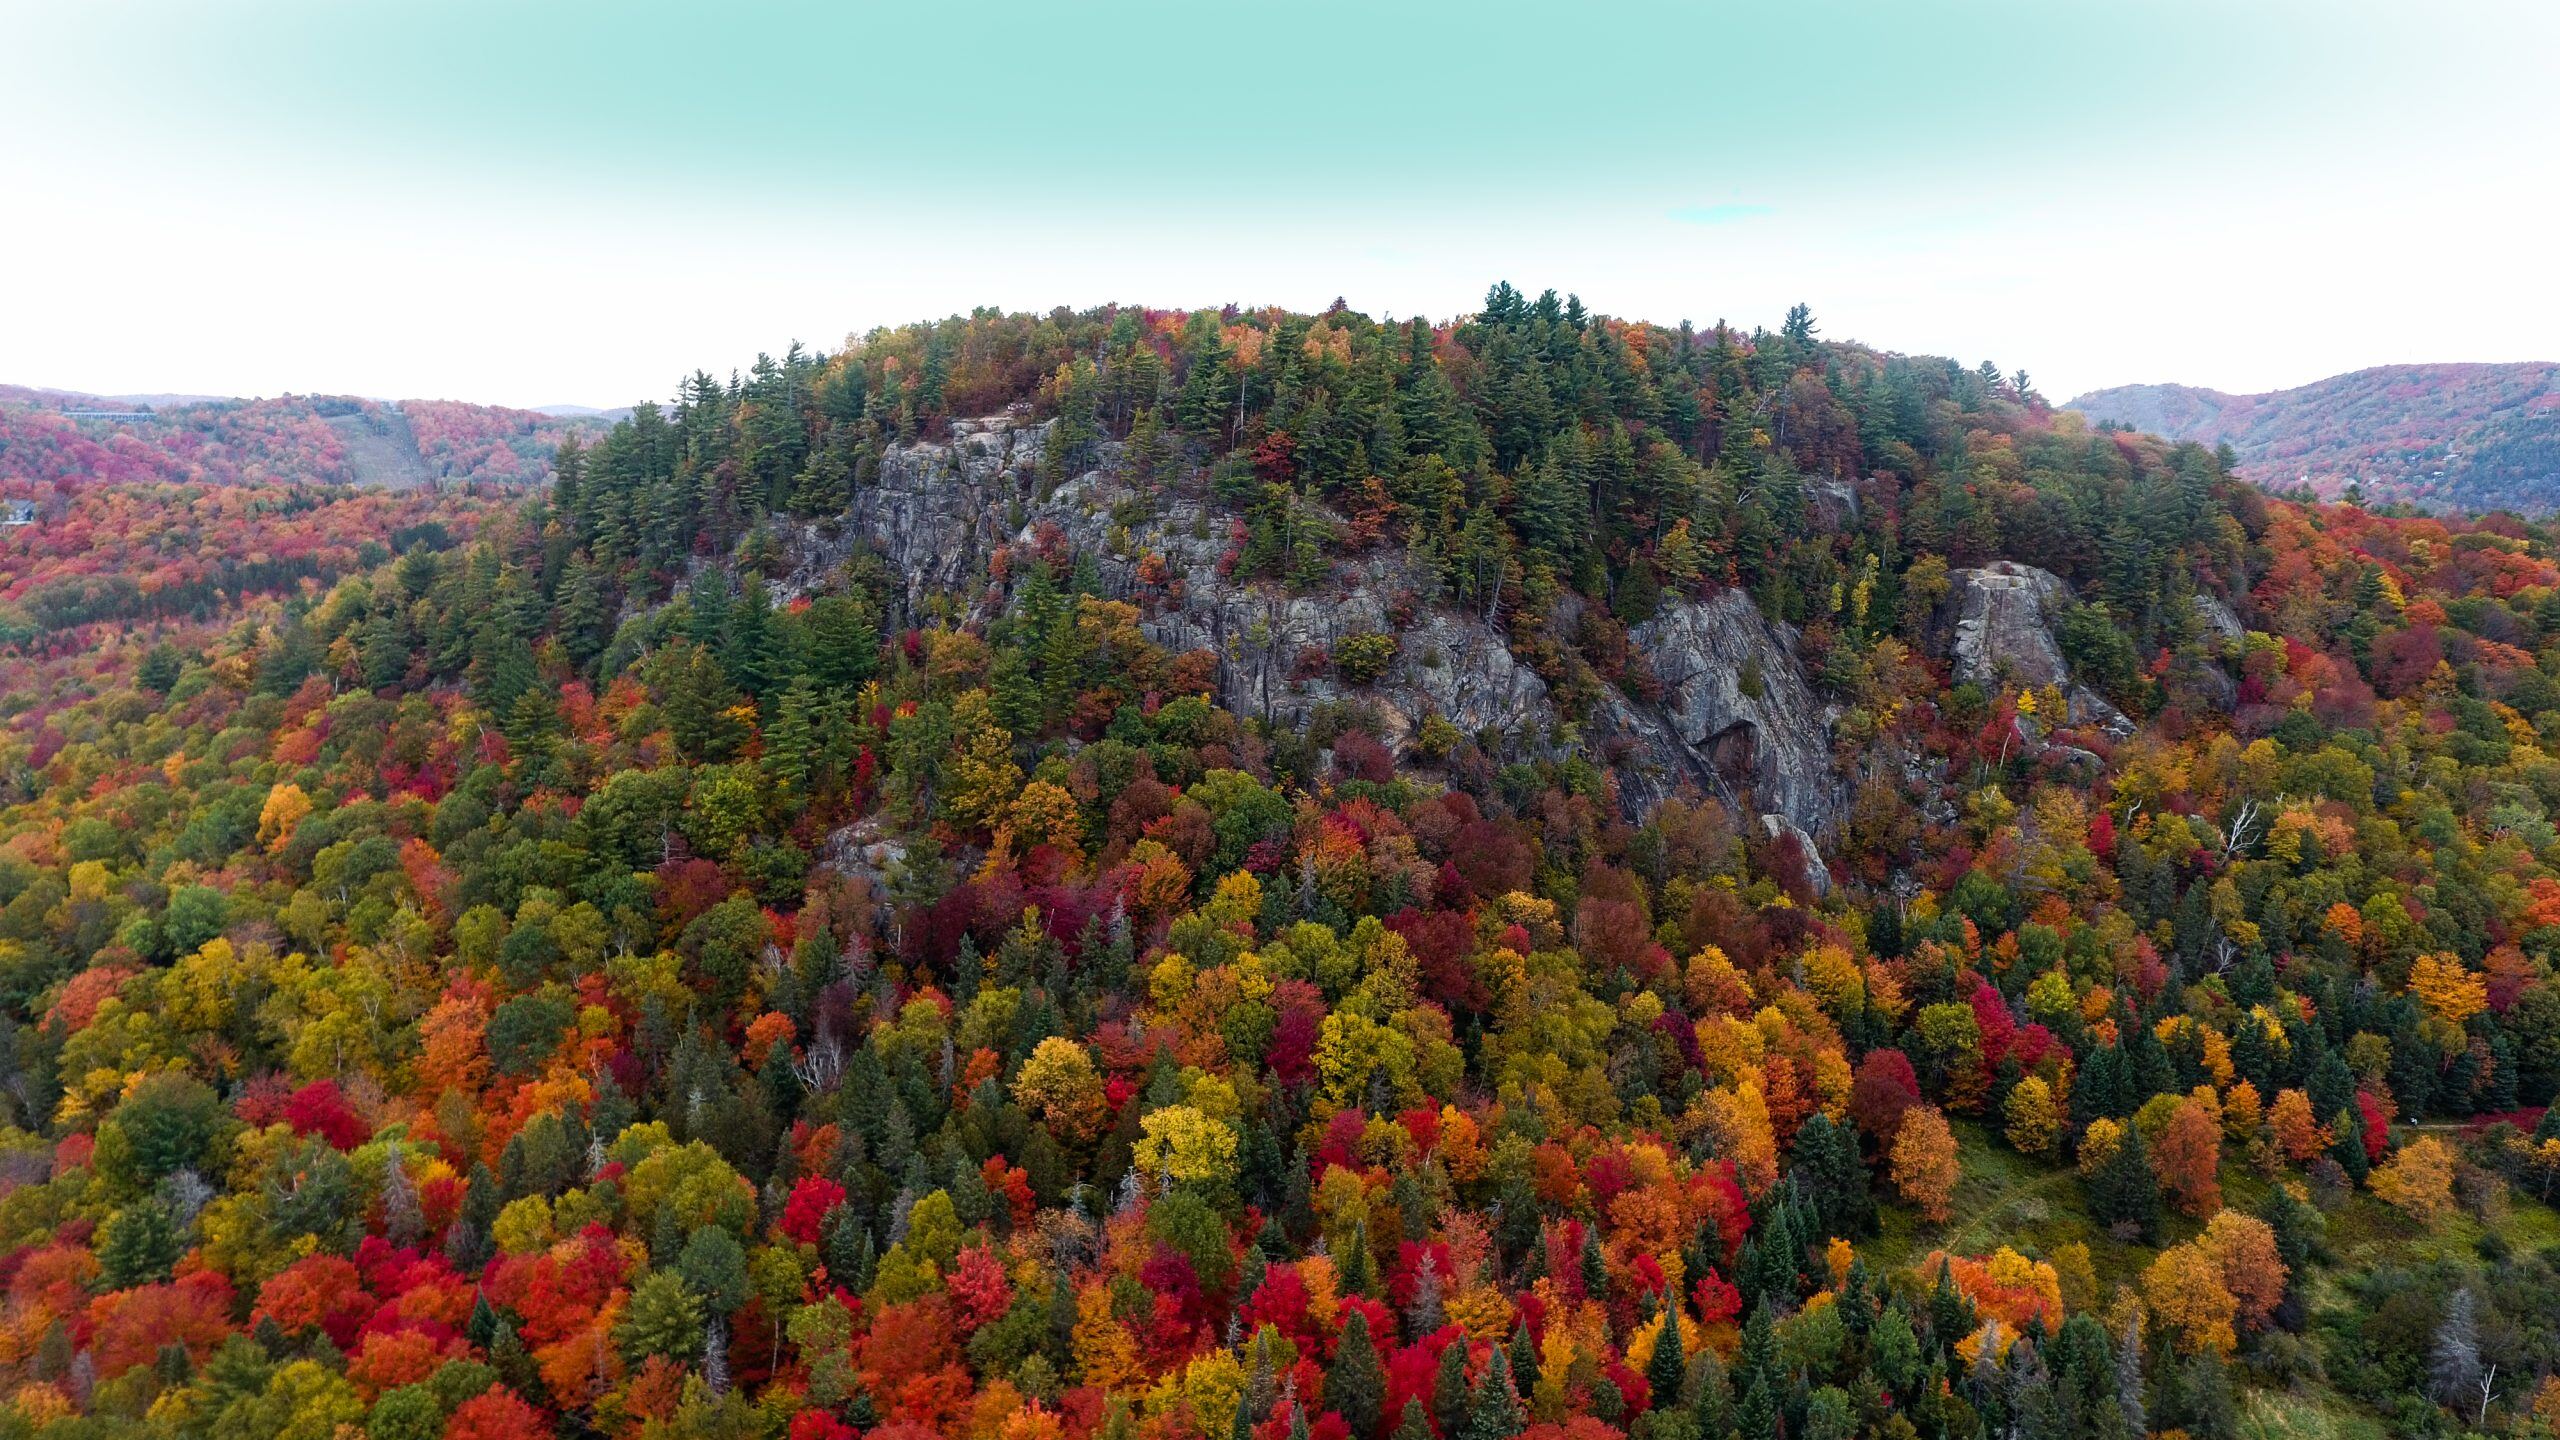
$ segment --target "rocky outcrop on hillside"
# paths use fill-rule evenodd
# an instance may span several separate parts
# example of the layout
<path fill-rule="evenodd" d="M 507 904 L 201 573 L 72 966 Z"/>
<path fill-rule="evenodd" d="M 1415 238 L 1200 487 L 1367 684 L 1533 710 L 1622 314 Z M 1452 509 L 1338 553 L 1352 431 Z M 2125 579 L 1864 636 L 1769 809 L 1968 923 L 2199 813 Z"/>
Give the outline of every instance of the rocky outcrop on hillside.
<path fill-rule="evenodd" d="M 1603 706 L 1597 727 L 1619 752 L 1621 790 L 1634 788 L 1648 806 L 1673 793 L 1684 779 L 1738 806 L 1779 816 L 1796 830 L 1819 834 L 1838 816 L 1840 781 L 1831 758 L 1830 717 L 1815 698 L 1797 659 L 1793 632 L 1767 621 L 1744 590 L 1721 591 L 1706 600 L 1675 599 L 1629 633 L 1662 687 L 1662 701 L 1652 708 L 1619 699 Z"/>
<path fill-rule="evenodd" d="M 884 454 L 875 481 L 857 487 L 847 519 L 850 533 L 880 547 L 905 583 L 905 601 L 911 615 L 928 595 L 960 592 L 984 573 L 994 549 L 1015 534 L 1014 515 L 1032 498 L 1052 422 L 1020 423 L 997 417 L 952 423 L 950 440 L 893 447 Z"/>
<path fill-rule="evenodd" d="M 2199 593 L 2192 597 L 2193 608 L 2200 624 L 2210 639 L 2218 643 L 2243 639 L 2247 631 L 2241 620 L 2228 604 L 2213 595 Z"/>
<path fill-rule="evenodd" d="M 1939 617 L 1956 680 L 1991 687 L 2060 688 L 2070 708 L 2069 721 L 2129 735 L 2132 723 L 2110 703 L 2074 678 L 2053 631 L 2073 597 L 2067 584 L 2047 570 L 2008 561 L 1995 561 L 1983 567 L 1952 572 L 1950 590 Z"/>
<path fill-rule="evenodd" d="M 847 538 L 876 546 L 904 583 L 908 615 L 920 614 L 929 596 L 969 595 L 998 545 L 1034 542 L 1049 525 L 1097 563 L 1106 594 L 1140 604 L 1149 638 L 1176 651 L 1207 650 L 1218 656 L 1220 701 L 1239 715 L 1302 726 L 1323 704 L 1354 697 L 1373 702 L 1391 745 L 1400 745 L 1432 714 L 1471 735 L 1498 734 L 1520 743 L 1542 744 L 1555 719 L 1544 682 L 1513 657 L 1501 633 L 1475 616 L 1423 604 L 1433 584 L 1399 553 L 1373 553 L 1337 567 L 1331 584 L 1304 594 L 1223 574 L 1232 523 L 1196 495 L 1174 492 L 1140 495 L 1111 472 L 1117 446 L 1103 446 L 1101 466 L 1044 491 L 1040 478 L 1049 426 L 999 418 L 955 423 L 950 440 L 895 447 L 883 459 L 876 482 L 859 487 L 843 528 Z M 1333 646 L 1347 637 L 1392 634 L 1398 647 L 1384 672 L 1364 686 L 1348 686 L 1329 666 Z M 989 595 L 970 596 L 972 612 L 983 613 Z"/>
<path fill-rule="evenodd" d="M 1298 592 L 1225 574 L 1234 521 L 1198 495 L 1178 489 L 1140 494 L 1114 472 L 1115 447 L 1104 447 L 1102 466 L 1049 488 L 1040 479 L 1048 426 L 998 418 L 955 425 L 950 440 L 894 448 L 828 543 L 810 545 L 803 569 L 838 563 L 847 544 L 874 545 L 904 582 L 908 619 L 925 613 L 931 596 L 959 596 L 970 613 L 982 615 L 1002 598 L 983 586 L 988 561 L 1000 544 L 1037 543 L 1047 526 L 1096 563 L 1105 593 L 1139 605 L 1149 638 L 1175 651 L 1205 650 L 1216 656 L 1220 703 L 1240 715 L 1300 727 L 1326 704 L 1351 700 L 1370 708 L 1388 745 L 1402 749 L 1432 716 L 1506 754 L 1551 754 L 1562 722 L 1543 680 L 1513 656 L 1505 634 L 1479 614 L 1431 602 L 1437 580 L 1399 551 L 1376 550 L 1338 564 L 1326 585 Z M 1821 869 L 1812 841 L 1838 818 L 1841 784 L 1830 763 L 1829 718 L 1804 679 L 1791 631 L 1769 623 L 1741 590 L 1674 602 L 1630 637 L 1663 686 L 1659 705 L 1607 691 L 1583 727 L 1611 764 L 1628 807 L 1643 813 L 1685 788 L 1722 799 L 1804 844 L 1813 871 Z M 1329 661 L 1340 641 L 1362 635 L 1392 636 L 1395 654 L 1374 680 L 1353 685 Z"/>
<path fill-rule="evenodd" d="M 1546 683 L 1514 658 L 1502 633 L 1470 614 L 1418 605 L 1429 584 L 1401 554 L 1373 554 L 1338 567 L 1331 582 L 1317 591 L 1296 594 L 1268 584 L 1240 584 L 1218 573 L 1223 544 L 1213 552 L 1156 522 L 1133 528 L 1132 545 L 1165 561 L 1181 581 L 1155 594 L 1137 594 L 1135 558 L 1103 566 L 1107 585 L 1115 595 L 1147 601 L 1152 611 L 1142 625 L 1152 639 L 1174 650 L 1208 649 L 1218 657 L 1221 703 L 1237 714 L 1300 726 L 1322 705 L 1356 697 L 1374 702 L 1389 746 L 1402 747 L 1425 718 L 1436 715 L 1470 736 L 1499 735 L 1493 749 L 1540 747 L 1554 720 Z M 1391 635 L 1397 647 L 1384 672 L 1366 686 L 1348 686 L 1329 666 L 1335 645 L 1352 636 Z"/>

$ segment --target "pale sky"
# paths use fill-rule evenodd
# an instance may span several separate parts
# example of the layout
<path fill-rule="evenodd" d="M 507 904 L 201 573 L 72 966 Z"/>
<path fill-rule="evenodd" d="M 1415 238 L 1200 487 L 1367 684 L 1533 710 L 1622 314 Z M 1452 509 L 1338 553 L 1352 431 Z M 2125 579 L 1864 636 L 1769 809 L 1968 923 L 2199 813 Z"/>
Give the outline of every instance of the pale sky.
<path fill-rule="evenodd" d="M 2560 359 L 2560 6 L 2541 0 L 1786 3 L 1098 4 L 714 5 L 0 0 L 0 381 L 114 393 L 295 391 L 608 406 L 668 395 L 685 372 L 977 306 L 1285 304 L 1443 317 L 1473 308 L 1492 280 L 1579 293 L 1594 309 L 1651 320 L 1770 325 L 1804 299 L 1828 336 L 2025 370 L 2056 400 L 2099 385 L 2168 380 L 2255 391 L 2388 361 Z"/>

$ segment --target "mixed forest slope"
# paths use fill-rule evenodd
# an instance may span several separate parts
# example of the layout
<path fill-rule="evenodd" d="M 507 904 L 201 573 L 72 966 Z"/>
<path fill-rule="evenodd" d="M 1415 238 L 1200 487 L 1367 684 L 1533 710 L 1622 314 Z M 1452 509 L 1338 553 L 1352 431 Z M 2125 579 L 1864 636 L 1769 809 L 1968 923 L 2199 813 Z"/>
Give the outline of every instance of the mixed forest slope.
<path fill-rule="evenodd" d="M 2560 551 L 2547 530 L 2268 496 L 2202 446 L 2097 429 L 1993 372 L 1822 340 L 1802 311 L 1775 334 L 1647 326 L 1502 287 L 1453 324 L 1265 311 L 980 313 L 767 360 L 563 448 L 535 493 L 41 481 L 40 522 L 0 533 L 0 1105 L 0 1426 L 65 1435 L 1184 1437 L 1357 1440 L 2534 1433 L 2560 1413 L 2556 1089 L 2560 1089 Z M 98 549 L 149 578 L 90 604 Z"/>
<path fill-rule="evenodd" d="M 2068 403 L 2096 419 L 2200 444 L 2231 447 L 2245 476 L 2278 490 L 2304 486 L 2332 499 L 2353 488 L 2366 499 L 2476 512 L 2504 508 L 2545 515 L 2560 505 L 2560 363 L 2395 365 L 2359 371 L 2284 391 L 2241 396 L 2180 385 L 2137 385 L 2096 391 Z"/>

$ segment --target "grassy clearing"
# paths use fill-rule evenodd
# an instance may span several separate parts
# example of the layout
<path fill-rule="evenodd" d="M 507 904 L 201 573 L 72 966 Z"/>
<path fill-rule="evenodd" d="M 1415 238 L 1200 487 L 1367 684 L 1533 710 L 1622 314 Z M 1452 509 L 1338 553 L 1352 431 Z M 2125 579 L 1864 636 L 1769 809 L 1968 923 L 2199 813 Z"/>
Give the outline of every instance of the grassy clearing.
<path fill-rule="evenodd" d="M 1946 1226 L 1929 1226 L 1906 1208 L 1886 1207 L 1879 1237 L 1866 1247 L 1874 1263 L 1889 1270 L 1916 1266 L 1932 1249 L 1979 1256 L 2006 1244 L 2036 1258 L 2049 1258 L 2063 1246 L 2075 1242 L 2088 1245 L 2102 1294 L 2118 1283 L 2130 1283 L 2156 1252 L 2148 1248 L 2118 1242 L 2092 1222 L 2084 1211 L 2077 1176 L 2071 1168 L 2046 1164 L 2014 1152 L 1986 1125 L 1971 1120 L 1952 1120 L 1962 1171 Z M 2171 1231 L 2165 1239 L 2182 1238 L 2184 1231 Z"/>
<path fill-rule="evenodd" d="M 2238 1432 L 2249 1440 L 2386 1440 L 2390 1433 L 2381 1420 L 2355 1409 L 2342 1398 L 2327 1393 L 2310 1396 L 2255 1390 L 2244 1393 Z"/>

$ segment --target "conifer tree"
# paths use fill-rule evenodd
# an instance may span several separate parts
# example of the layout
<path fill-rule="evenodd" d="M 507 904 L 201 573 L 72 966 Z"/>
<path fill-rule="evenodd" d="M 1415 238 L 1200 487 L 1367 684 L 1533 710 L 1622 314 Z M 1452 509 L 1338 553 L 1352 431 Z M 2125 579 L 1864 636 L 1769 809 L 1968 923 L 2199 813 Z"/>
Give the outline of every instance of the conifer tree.
<path fill-rule="evenodd" d="M 1537 1348 L 1524 1317 L 1517 1324 L 1509 1345 L 1511 1369 L 1522 1397 L 1533 1397 L 1542 1377 L 1541 1364 Z"/>
<path fill-rule="evenodd" d="M 1496 1347 L 1479 1381 L 1467 1421 L 1464 1440 L 1510 1440 L 1522 1429 L 1522 1416 L 1518 1397 L 1513 1390 L 1506 1350 Z"/>
<path fill-rule="evenodd" d="M 1382 1416 L 1385 1397 L 1385 1374 L 1364 1312 L 1355 1307 L 1347 1307 L 1350 1311 L 1331 1367 L 1322 1382 L 1324 1404 L 1341 1415 L 1356 1438 L 1375 1435 Z"/>
<path fill-rule="evenodd" d="M 1433 1412 L 1441 1435 L 1456 1436 L 1467 1420 L 1472 1399 L 1466 1376 L 1466 1346 L 1452 1342 L 1443 1349 L 1436 1369 L 1433 1392 Z"/>
<path fill-rule="evenodd" d="M 1434 1430 L 1419 1398 L 1408 1398 L 1391 1440 L 1435 1440 Z"/>
<path fill-rule="evenodd" d="M 1662 1326 L 1657 1335 L 1652 1355 L 1645 1372 L 1650 1392 L 1650 1408 L 1666 1411 L 1677 1407 L 1687 1369 L 1680 1306 L 1674 1303 L 1664 1309 Z"/>
<path fill-rule="evenodd" d="M 2144 1234 L 2159 1220 L 2160 1189 L 2138 1127 L 2126 1125 L 2119 1144 L 2087 1186 L 2090 1215 L 2104 1225 L 2129 1226 Z"/>

